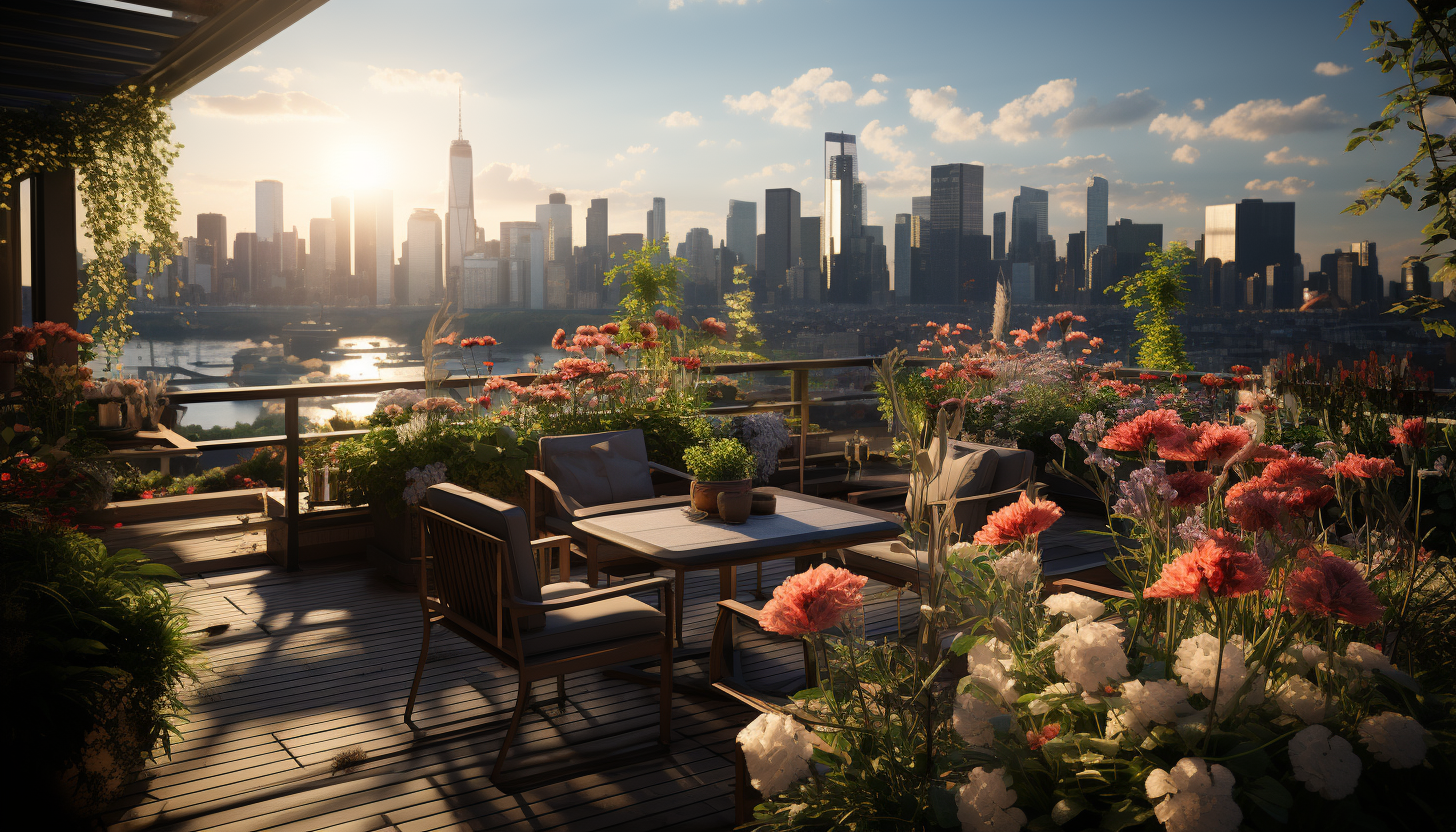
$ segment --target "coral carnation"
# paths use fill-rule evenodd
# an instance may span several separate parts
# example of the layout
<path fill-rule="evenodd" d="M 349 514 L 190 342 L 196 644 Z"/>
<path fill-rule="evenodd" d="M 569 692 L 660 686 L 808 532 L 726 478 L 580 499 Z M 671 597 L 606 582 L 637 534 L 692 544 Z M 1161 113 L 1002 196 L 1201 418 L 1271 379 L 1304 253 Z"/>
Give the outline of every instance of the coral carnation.
<path fill-rule="evenodd" d="M 665 310 L 659 309 L 654 314 L 654 318 L 657 324 L 667 330 L 672 331 L 680 329 L 680 323 L 677 317 L 672 315 Z"/>
<path fill-rule="evenodd" d="M 1185 437 L 1185 427 L 1175 410 L 1158 409 L 1147 411 L 1126 422 L 1114 426 L 1100 442 L 1100 446 L 1109 450 L 1129 452 L 1142 452 L 1151 440 L 1166 441 L 1177 444 Z"/>
<path fill-rule="evenodd" d="M 1307 565 L 1290 575 L 1286 582 L 1286 592 L 1289 605 L 1296 611 L 1320 617 L 1333 617 L 1358 626 L 1367 625 L 1379 620 L 1384 610 L 1355 566 L 1342 558 L 1327 552 L 1304 561 Z"/>
<path fill-rule="evenodd" d="M 1373 458 L 1357 453 L 1348 453 L 1343 460 L 1337 461 L 1333 467 L 1333 472 L 1346 478 L 1381 479 L 1388 479 L 1405 475 L 1404 471 L 1391 460 L 1384 458 Z"/>
<path fill-rule="evenodd" d="M 1017 502 L 994 512 L 988 517 L 985 526 L 974 535 L 973 542 L 984 545 L 999 545 L 1022 541 L 1049 528 L 1063 515 L 1063 510 L 1055 503 L 1049 500 L 1031 501 L 1023 492 Z"/>
<path fill-rule="evenodd" d="M 1405 419 L 1401 426 L 1391 426 L 1389 430 L 1391 435 L 1391 444 L 1408 446 L 1419 449 L 1425 446 L 1427 437 L 1425 419 L 1418 417 Z"/>
<path fill-rule="evenodd" d="M 867 581 L 865 577 L 857 576 L 845 569 L 822 564 L 814 569 L 791 576 L 775 589 L 772 598 L 763 608 L 759 621 L 764 629 L 785 635 L 796 636 L 822 631 L 839 624 L 845 613 L 862 605 L 861 591 Z"/>
<path fill-rule="evenodd" d="M 1197 452 L 1203 459 L 1211 461 L 1228 459 L 1253 440 L 1249 433 L 1244 427 L 1223 424 L 1205 423 L 1195 446 Z"/>
<path fill-rule="evenodd" d="M 700 321 L 700 328 L 705 332 L 713 335 L 721 339 L 726 338 L 727 334 L 727 326 L 714 317 L 710 317 Z"/>
<path fill-rule="evenodd" d="M 1205 586 L 1216 597 L 1234 597 L 1263 588 L 1268 579 L 1268 572 L 1257 555 L 1242 549 L 1237 536 L 1222 530 L 1215 530 L 1191 550 L 1163 567 L 1159 580 L 1150 586 L 1143 595 L 1147 598 L 1197 598 Z"/>
<path fill-rule="evenodd" d="M 1199 471 L 1181 471 L 1169 474 L 1169 482 L 1173 489 L 1177 491 L 1177 495 L 1170 503 L 1171 507 L 1180 508 L 1189 507 L 1207 501 L 1209 488 L 1214 481 L 1213 475 L 1207 472 Z"/>

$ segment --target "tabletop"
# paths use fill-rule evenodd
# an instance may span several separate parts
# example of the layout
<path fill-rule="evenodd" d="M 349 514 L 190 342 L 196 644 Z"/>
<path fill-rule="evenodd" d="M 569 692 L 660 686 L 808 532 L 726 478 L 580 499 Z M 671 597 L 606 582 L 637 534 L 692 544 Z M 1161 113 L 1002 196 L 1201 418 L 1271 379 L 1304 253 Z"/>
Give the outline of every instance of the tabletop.
<path fill-rule="evenodd" d="M 730 525 L 714 518 L 692 521 L 680 507 L 647 510 L 576 521 L 577 528 L 598 538 L 630 549 L 656 561 L 700 568 L 767 559 L 778 555 L 826 550 L 896 537 L 903 529 L 895 516 L 842 502 L 771 489 L 763 489 L 777 496 L 777 512 L 772 515 L 752 515 L 744 524 Z"/>

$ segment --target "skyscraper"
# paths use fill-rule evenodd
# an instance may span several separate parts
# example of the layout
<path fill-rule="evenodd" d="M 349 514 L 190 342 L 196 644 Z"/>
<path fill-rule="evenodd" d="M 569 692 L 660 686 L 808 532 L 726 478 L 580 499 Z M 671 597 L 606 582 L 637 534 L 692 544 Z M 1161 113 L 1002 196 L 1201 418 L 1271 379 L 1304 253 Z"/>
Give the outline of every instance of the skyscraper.
<path fill-rule="evenodd" d="M 407 297 L 399 301 L 400 305 L 419 306 L 433 304 L 441 286 L 442 264 L 442 222 L 433 209 L 421 208 L 414 211 L 408 220 L 406 246 L 408 266 L 406 281 Z"/>
<path fill-rule="evenodd" d="M 217 275 L 227 260 L 226 217 L 220 214 L 212 213 L 197 214 L 197 237 L 202 243 L 211 247 L 213 274 Z"/>
<path fill-rule="evenodd" d="M 307 260 L 306 277 L 306 284 L 310 290 L 325 290 L 331 277 L 336 274 L 337 255 L 336 224 L 334 218 L 312 218 L 309 227 L 309 238 L 310 252 Z"/>
<path fill-rule="evenodd" d="M 336 249 L 334 260 L 336 287 L 346 287 L 352 274 L 352 248 L 351 243 L 350 200 L 349 196 L 338 196 L 331 199 L 331 217 L 334 223 L 334 237 Z"/>
<path fill-rule="evenodd" d="M 1225 272 L 1233 265 L 1233 273 L 1241 280 L 1253 275 L 1264 276 L 1268 266 L 1277 264 L 1292 265 L 1298 260 L 1294 248 L 1295 226 L 1295 202 L 1267 203 L 1260 199 L 1245 199 L 1236 204 L 1208 205 L 1205 211 L 1204 255 L 1206 259 L 1219 259 Z"/>
<path fill-rule="evenodd" d="M 932 196 L 927 195 L 925 196 L 916 196 L 912 197 L 912 204 L 911 213 L 921 219 L 923 225 L 927 227 L 931 221 L 932 215 Z"/>
<path fill-rule="evenodd" d="M 255 221 L 258 244 L 268 243 L 273 245 L 260 246 L 260 251 L 264 255 L 261 263 L 255 264 L 255 274 L 260 274 L 265 281 L 269 279 L 281 268 L 281 258 L 278 244 L 283 230 L 283 184 L 276 180 L 260 180 L 255 183 Z"/>
<path fill-rule="evenodd" d="M 757 215 L 757 202 L 730 199 L 726 225 L 726 245 L 752 275 L 759 266 L 756 255 Z"/>
<path fill-rule="evenodd" d="M 233 290 L 240 297 L 250 296 L 254 290 L 255 251 L 257 238 L 256 232 L 240 232 L 235 235 L 233 246 L 232 271 Z"/>
<path fill-rule="evenodd" d="M 1147 261 L 1150 245 L 1161 249 L 1163 244 L 1163 228 L 1161 223 L 1135 223 L 1128 219 L 1120 218 L 1116 224 L 1105 227 L 1107 245 L 1117 254 L 1113 281 L 1135 275 L 1142 270 Z"/>
<path fill-rule="evenodd" d="M 868 302 L 868 288 L 864 265 L 856 259 L 857 252 L 851 241 L 863 236 L 862 225 L 863 190 L 859 187 L 856 139 L 855 135 L 840 133 L 825 133 L 825 194 L 821 254 L 822 270 L 829 301 L 837 303 L 853 302 L 860 303 Z"/>
<path fill-rule="evenodd" d="M 800 260 L 803 266 L 802 283 L 792 291 L 795 302 L 818 303 L 823 299 L 822 255 L 822 217 L 801 217 L 800 226 L 801 255 Z"/>
<path fill-rule="evenodd" d="M 547 204 L 536 206 L 536 221 L 545 235 L 546 256 L 547 262 L 564 262 L 570 260 L 573 252 L 572 241 L 572 213 L 571 206 L 567 204 L 563 193 L 553 193 L 549 195 Z"/>
<path fill-rule="evenodd" d="M 666 217 L 665 198 L 655 197 L 653 201 L 653 208 L 647 213 L 647 226 L 645 238 L 645 242 L 656 242 L 666 239 Z M 668 261 L 671 254 L 664 245 L 662 250 L 653 262 L 660 265 Z"/>
<path fill-rule="evenodd" d="M 1009 257 L 1016 262 L 1030 262 L 1036 257 L 1038 244 L 1048 238 L 1048 193 L 1044 190 L 1022 186 L 1019 195 L 1013 198 L 1011 237 Z"/>
<path fill-rule="evenodd" d="M 708 304 L 717 302 L 720 298 L 717 271 L 715 267 L 715 253 L 711 234 L 707 228 L 691 228 L 685 236 L 688 282 L 687 303 Z"/>
<path fill-rule="evenodd" d="M 764 260 L 760 265 L 761 291 L 774 292 L 776 300 L 792 293 L 788 288 L 788 271 L 799 266 L 802 255 L 801 194 L 790 187 L 765 190 L 765 227 Z"/>
<path fill-rule="evenodd" d="M 913 213 L 895 214 L 893 287 L 898 304 L 912 302 L 914 294 L 915 270 L 919 260 L 922 228 L 921 218 Z"/>
<path fill-rule="evenodd" d="M 1000 260 L 1006 259 L 1007 252 L 1006 243 L 1006 212 L 995 212 L 993 216 L 993 259 Z"/>
<path fill-rule="evenodd" d="M 916 303 L 948 304 L 964 301 L 989 299 L 984 282 L 991 257 L 992 243 L 988 238 L 983 245 L 976 238 L 983 237 L 983 168 L 978 165 L 957 163 L 931 166 L 931 222 L 920 231 L 925 262 L 921 280 L 916 280 L 912 300 Z M 986 265 L 981 263 L 980 250 L 986 250 Z"/>
<path fill-rule="evenodd" d="M 463 272 L 464 257 L 474 250 L 475 234 L 475 222 L 473 210 L 473 153 L 469 141 L 463 139 L 463 121 L 458 127 L 457 139 L 450 142 L 448 201 L 445 231 L 446 271 L 446 298 L 458 303 L 460 299 L 460 282 Z"/>
<path fill-rule="evenodd" d="M 382 189 L 356 192 L 354 200 L 355 214 L 355 261 L 356 291 L 376 306 L 387 306 L 394 302 L 393 293 L 394 250 L 392 192 Z"/>
<path fill-rule="evenodd" d="M 1380 274 L 1376 243 L 1371 241 L 1350 242 L 1350 252 L 1357 255 L 1362 271 L 1362 295 L 1371 300 L 1379 300 L 1384 294 L 1385 283 Z"/>
<path fill-rule="evenodd" d="M 1108 184 L 1105 178 L 1094 176 L 1089 179 L 1087 187 L 1085 257 L 1090 264 L 1090 256 L 1098 247 L 1107 244 L 1106 230 L 1108 223 Z"/>
<path fill-rule="evenodd" d="M 605 253 L 608 248 L 608 198 L 603 198 L 591 199 L 586 218 L 586 246 L 590 251 Z"/>

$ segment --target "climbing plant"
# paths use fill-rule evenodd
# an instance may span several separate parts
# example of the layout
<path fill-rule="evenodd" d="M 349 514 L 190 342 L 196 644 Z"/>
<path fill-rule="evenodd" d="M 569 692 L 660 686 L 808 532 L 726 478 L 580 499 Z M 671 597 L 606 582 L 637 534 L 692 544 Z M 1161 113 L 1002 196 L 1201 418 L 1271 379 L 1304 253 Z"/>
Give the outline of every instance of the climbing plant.
<path fill-rule="evenodd" d="M 133 248 L 150 257 L 149 274 L 160 273 L 180 249 L 173 225 L 180 211 L 167 174 L 182 147 L 174 142 L 169 103 L 155 96 L 155 89 L 130 86 L 94 100 L 59 103 L 33 109 L 0 112 L 0 197 L 8 208 L 8 197 L 19 180 L 31 174 L 75 169 L 83 213 L 83 227 L 95 250 L 78 295 L 76 310 L 78 317 L 89 322 L 91 334 L 105 349 L 111 362 L 120 360 L 124 346 L 136 334 L 130 322 L 134 284 L 127 274 L 124 259 Z"/>
<path fill-rule="evenodd" d="M 682 304 L 680 281 L 688 261 L 680 257 L 662 259 L 668 249 L 669 242 L 666 236 L 660 241 L 647 240 L 640 250 L 629 250 L 622 253 L 622 262 L 605 273 L 604 286 L 620 281 L 622 286 L 618 313 L 624 322 L 634 324 L 652 320 L 657 309 L 678 310 Z"/>
<path fill-rule="evenodd" d="M 1186 289 L 1183 271 L 1195 254 L 1185 245 L 1175 241 L 1162 251 L 1156 244 L 1149 244 L 1144 270 L 1105 290 L 1122 296 L 1125 307 L 1139 309 L 1134 318 L 1134 324 L 1142 336 L 1138 343 L 1137 362 L 1142 367 L 1176 372 L 1192 369 L 1186 353 L 1184 336 L 1173 320 L 1173 314 L 1185 307 L 1184 293 Z"/>

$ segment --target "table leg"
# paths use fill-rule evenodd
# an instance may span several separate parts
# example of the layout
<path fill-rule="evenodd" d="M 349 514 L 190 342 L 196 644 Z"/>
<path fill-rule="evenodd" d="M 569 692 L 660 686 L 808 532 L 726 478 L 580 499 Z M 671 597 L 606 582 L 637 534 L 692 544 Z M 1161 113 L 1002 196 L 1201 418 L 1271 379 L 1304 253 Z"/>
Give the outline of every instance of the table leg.
<path fill-rule="evenodd" d="M 720 567 L 720 600 L 736 600 L 737 589 L 736 572 L 736 567 L 729 566 L 727 567 Z"/>

